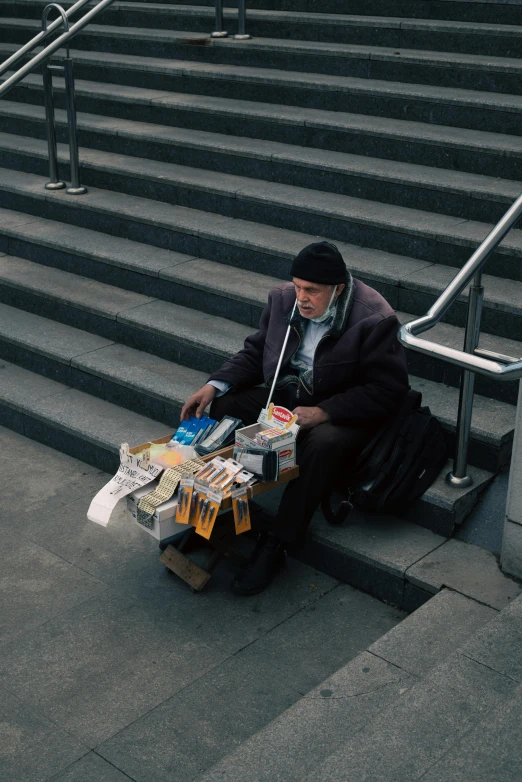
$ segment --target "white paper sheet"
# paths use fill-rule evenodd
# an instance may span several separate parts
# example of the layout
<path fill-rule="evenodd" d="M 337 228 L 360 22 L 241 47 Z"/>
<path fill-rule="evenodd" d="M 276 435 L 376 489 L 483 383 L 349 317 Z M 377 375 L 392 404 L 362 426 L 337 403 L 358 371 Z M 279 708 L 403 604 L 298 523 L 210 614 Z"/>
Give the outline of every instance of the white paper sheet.
<path fill-rule="evenodd" d="M 112 512 L 119 500 L 138 488 L 150 483 L 162 472 L 162 468 L 149 462 L 148 455 L 135 456 L 128 453 L 128 446 L 124 443 L 120 451 L 120 465 L 117 473 L 94 497 L 89 507 L 87 514 L 88 519 L 103 526 L 107 526 Z"/>

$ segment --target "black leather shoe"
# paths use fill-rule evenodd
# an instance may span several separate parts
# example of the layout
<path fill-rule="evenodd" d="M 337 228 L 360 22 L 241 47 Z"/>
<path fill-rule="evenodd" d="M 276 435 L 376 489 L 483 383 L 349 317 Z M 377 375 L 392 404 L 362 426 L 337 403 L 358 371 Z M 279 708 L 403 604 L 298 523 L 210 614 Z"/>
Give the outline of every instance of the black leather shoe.
<path fill-rule="evenodd" d="M 269 534 L 267 539 L 258 543 L 247 565 L 237 574 L 232 583 L 231 588 L 235 594 L 245 596 L 257 594 L 269 586 L 274 577 L 285 563 L 286 555 L 283 542 L 274 536 Z"/>

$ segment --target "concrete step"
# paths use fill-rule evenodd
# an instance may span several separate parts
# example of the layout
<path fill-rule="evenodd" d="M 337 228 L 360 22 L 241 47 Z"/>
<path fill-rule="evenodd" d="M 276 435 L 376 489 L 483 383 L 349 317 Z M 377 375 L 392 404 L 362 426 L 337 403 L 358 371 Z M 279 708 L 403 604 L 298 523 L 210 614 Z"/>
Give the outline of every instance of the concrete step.
<path fill-rule="evenodd" d="M 126 409 L 131 410 L 165 425 L 165 433 L 178 426 L 181 407 L 189 396 L 206 382 L 208 375 L 148 353 L 136 350 L 74 327 L 15 308 L 0 303 L 0 356 L 9 362 Z"/>
<path fill-rule="evenodd" d="M 242 213 L 235 202 L 255 198 L 255 188 L 267 202 L 272 197 L 280 211 L 293 210 L 295 204 L 313 203 L 313 209 L 320 209 L 324 193 L 246 179 L 233 175 L 207 173 L 186 167 L 85 149 L 82 153 L 82 179 L 88 186 L 106 184 L 115 190 L 185 206 L 196 206 L 201 209 L 217 209 L 233 217 L 240 217 Z M 450 267 L 434 264 L 428 281 L 423 281 L 428 264 L 384 254 L 375 251 L 374 264 L 369 266 L 367 254 L 363 254 L 363 266 L 359 267 L 356 260 L 361 251 L 349 246 L 347 257 L 355 258 L 351 267 L 355 273 L 380 288 L 396 307 L 418 314 L 424 312 L 444 289 L 456 272 Z M 487 295 L 484 328 L 489 333 L 522 339 L 522 321 L 517 325 L 522 314 L 517 303 L 519 297 L 514 294 L 520 283 L 487 275 Z M 44 174 L 47 167 L 45 142 L 0 133 L 0 163 L 22 170 Z M 464 300 L 461 296 L 461 303 L 455 306 L 450 315 L 450 322 L 464 326 L 466 315 Z M 337 200 L 337 211 L 346 204 L 357 208 L 361 202 L 341 196 Z M 453 189 L 459 183 L 463 193 L 465 181 L 471 182 L 471 177 L 457 175 L 453 181 L 447 177 Z M 325 212 L 331 216 L 335 214 L 335 200 L 329 197 Z M 274 272 L 285 279 L 289 269 L 285 265 Z M 68 160 L 68 149 L 59 147 L 61 161 Z M 505 184 L 506 201 L 510 182 L 499 182 L 499 192 Z M 480 193 L 486 194 L 484 179 L 477 180 L 482 186 Z M 331 225 L 324 225 L 325 233 L 332 233 Z M 413 176 L 412 166 L 402 174 Z M 363 164 L 368 160 L 364 158 L 359 168 L 368 172 Z M 281 223 L 291 224 L 291 219 L 281 219 Z M 62 173 L 69 176 L 66 165 Z M 260 208 L 258 218 L 264 217 Z M 398 273 L 398 265 L 405 273 Z M 512 193 L 519 189 L 516 183 Z M 397 295 L 400 286 L 403 290 Z"/>
<path fill-rule="evenodd" d="M 462 648 L 450 655 L 396 701 L 387 706 L 355 735 L 350 737 L 324 761 L 309 769 L 304 779 L 308 782 L 324 782 L 345 777 L 348 771 L 351 781 L 358 782 L 369 779 L 382 782 L 392 779 L 459 779 L 474 780 L 492 778 L 508 781 L 511 777 L 509 769 L 518 769 L 519 718 L 521 705 L 520 670 L 513 676 L 505 675 L 506 666 L 502 662 L 508 650 L 514 649 L 513 639 L 520 626 L 520 600 L 518 599 L 471 637 Z M 489 650 L 485 650 L 484 637 L 489 639 Z M 489 657 L 493 664 L 488 666 L 482 662 Z M 487 753 L 481 739 L 486 742 Z M 462 752 L 464 744 L 469 750 Z M 464 762 L 466 771 L 461 774 Z"/>
<path fill-rule="evenodd" d="M 518 94 L 522 91 L 520 78 L 522 67 L 521 59 L 478 54 L 463 54 L 459 52 L 440 52 L 382 46 L 293 40 L 274 38 L 256 38 L 242 42 L 232 38 L 212 39 L 205 34 L 163 29 L 150 29 L 94 24 L 84 29 L 74 40 L 74 49 L 102 52 L 195 61 L 203 63 L 236 65 L 342 76 L 423 84 L 510 94 Z M 35 19 L 4 18 L 2 22 L 3 42 L 22 44 L 39 30 L 41 24 Z"/>
<path fill-rule="evenodd" d="M 221 366 L 223 360 L 238 349 L 252 329 L 225 319 L 128 291 L 60 270 L 38 265 L 20 258 L 5 256 L 0 258 L 2 274 L 1 294 L 5 304 L 38 314 L 127 345 L 209 373 Z"/>
<path fill-rule="evenodd" d="M 44 267 L 20 258 L 5 256 L 0 259 L 0 298 L 10 306 L 0 305 L 0 355 L 8 360 L 162 421 L 176 426 L 180 409 L 187 396 L 205 382 L 208 373 L 220 366 L 224 359 L 241 348 L 245 337 L 253 330 L 226 319 L 208 315 L 177 305 L 152 299 L 63 271 Z M 475 402 L 470 462 L 491 472 L 497 472 L 509 460 L 514 428 L 515 406 L 478 396 Z M 449 447 L 453 449 L 458 403 L 458 391 L 427 379 L 411 378 L 412 385 L 423 393 L 424 401 L 440 419 L 447 434 Z M 84 334 L 77 334 L 77 327 L 103 338 L 99 348 L 92 348 L 88 338 L 88 356 L 83 356 Z M 180 382 L 176 378 L 177 367 L 171 360 L 191 368 L 180 370 Z M 61 323 L 47 325 L 49 318 Z M 119 342 L 128 347 L 113 344 L 107 340 Z"/>
<path fill-rule="evenodd" d="M 355 14 L 365 16 L 382 16 L 407 17 L 423 19 L 440 19 L 461 21 L 486 22 L 509 24 L 522 24 L 522 10 L 517 0 L 443 0 L 323 0 L 320 11 L 330 14 Z M 318 10 L 315 0 L 249 0 L 248 8 L 255 9 L 289 11 L 309 13 Z M 161 0 L 163 4 L 190 6 L 214 6 L 214 0 Z M 237 7 L 237 0 L 231 0 L 226 4 L 231 7 Z M 142 2 L 158 2 L 158 0 L 142 0 Z"/>
<path fill-rule="evenodd" d="M 520 56 L 522 49 L 520 41 L 520 18 L 509 24 L 431 19 L 413 19 L 389 16 L 366 16 L 345 14 L 292 11 L 253 9 L 248 14 L 249 32 L 256 37 L 290 38 L 301 40 L 364 44 L 373 44 L 377 38 L 383 46 L 454 51 L 502 56 Z M 214 28 L 215 13 L 212 7 L 130 2 L 117 2 L 103 12 L 104 24 L 148 28 L 161 28 L 210 34 Z M 0 14 L 7 17 L 38 18 L 45 0 L 0 2 Z M 237 10 L 226 8 L 225 13 L 226 28 L 235 33 L 237 27 Z"/>
<path fill-rule="evenodd" d="M 365 159 L 361 166 L 357 161 L 351 165 L 363 171 L 367 181 L 359 188 L 347 188 L 351 194 L 321 192 L 310 188 L 197 169 L 191 167 L 84 148 L 82 152 L 82 178 L 85 185 L 97 187 L 235 218 L 251 220 L 255 217 L 259 222 L 299 231 L 304 228 L 316 234 L 330 234 L 334 239 L 353 238 L 354 242 L 391 250 L 395 248 L 399 252 L 414 254 L 420 239 L 410 242 L 392 237 L 380 238 L 379 233 L 386 229 L 375 226 L 369 235 L 361 225 L 353 226 L 358 214 L 378 211 L 386 224 L 394 212 L 402 223 L 419 224 L 429 221 L 430 204 L 438 206 L 431 218 L 435 230 L 446 228 L 445 220 L 438 215 L 450 213 L 451 225 L 457 225 L 457 216 L 467 220 L 498 221 L 522 191 L 522 183 L 461 174 L 447 175 L 428 169 L 403 171 L 404 178 L 408 177 L 413 186 L 404 188 L 394 179 L 393 165 L 371 165 L 371 160 Z M 47 142 L 0 132 L 0 166 L 46 177 L 48 170 Z M 59 159 L 63 164 L 63 177 L 70 179 L 68 146 L 59 147 Z M 396 190 L 407 191 L 404 199 L 392 197 Z M 377 202 L 370 196 L 378 192 L 381 196 Z M 401 199 L 409 205 L 405 208 L 399 206 Z"/>
<path fill-rule="evenodd" d="M 2 223 L 0 229 L 3 250 L 10 255 L 16 255 L 36 263 L 73 273 L 156 299 L 160 299 L 214 315 L 223 316 L 250 327 L 257 327 L 270 290 L 281 281 L 277 278 L 197 257 L 191 256 L 75 226 L 44 219 L 34 219 L 29 216 L 7 210 L 1 210 Z"/>
<path fill-rule="evenodd" d="M 372 16 L 462 21 L 481 22 L 490 22 L 496 24 L 522 24 L 522 13 L 517 0 L 366 0 L 324 0 L 321 4 L 321 12 L 329 14 Z M 317 6 L 314 0 L 249 0 L 248 9 L 286 11 L 304 13 L 317 13 Z M 142 3 L 160 4 L 175 7 L 179 6 L 186 7 L 194 6 L 214 8 L 214 0 L 141 0 Z M 34 0 L 13 0 L 17 5 L 30 6 Z M 227 0 L 227 7 L 233 8 L 237 7 L 237 0 Z"/>
<path fill-rule="evenodd" d="M 58 215 L 55 206 L 60 205 L 59 220 L 157 246 L 219 261 L 226 257 L 228 263 L 262 273 L 281 277 L 281 252 L 287 241 L 294 245 L 305 240 L 319 227 L 316 233 L 337 240 L 349 239 L 355 244 L 417 258 L 419 264 L 444 262 L 456 268 L 465 261 L 491 229 L 489 225 L 405 208 L 378 204 L 345 196 L 313 193 L 312 203 L 308 197 L 309 191 L 278 185 L 264 185 L 258 190 L 246 179 L 244 189 L 229 200 L 232 215 L 214 214 L 196 209 L 157 202 L 141 197 L 92 188 L 85 197 L 73 199 L 63 191 L 49 192 L 44 189 L 46 178 L 0 168 L 0 206 L 40 217 L 55 219 Z M 519 261 L 522 245 L 521 231 L 513 230 L 490 259 L 490 266 L 498 276 L 520 281 L 522 271 Z M 211 181 L 206 207 L 214 195 L 216 209 L 220 209 L 218 195 L 221 189 Z M 295 231 L 279 227 L 295 220 Z M 269 225 L 258 223 L 257 218 L 264 219 Z M 251 251 L 247 257 L 244 251 L 247 245 Z"/>
<path fill-rule="evenodd" d="M 42 187 L 46 179 L 4 169 L 0 173 L 0 204 L 9 205 L 18 210 L 76 225 L 182 252 L 193 257 L 205 257 L 250 271 L 286 279 L 292 259 L 299 250 L 313 239 L 313 234 L 296 232 L 176 206 L 118 193 L 112 198 L 110 192 L 92 188 L 86 197 L 72 199 L 65 193 L 50 193 Z M 352 270 L 387 296 L 394 307 L 418 314 L 422 313 L 453 278 L 455 269 L 431 262 L 448 258 L 420 260 L 339 242 L 339 246 Z M 497 335 L 522 340 L 519 305 L 513 301 L 513 291 L 518 289 L 518 282 L 488 276 L 487 302 L 484 317 L 484 330 Z M 469 254 L 474 243 L 467 237 L 476 236 L 476 244 L 488 231 L 488 225 L 468 223 L 460 225 L 448 218 L 453 230 L 447 237 L 447 242 L 454 241 L 453 253 L 467 249 L 456 244 L 466 240 Z M 500 262 L 513 268 L 519 249 L 518 231 L 513 231 L 489 265 L 499 274 Z M 390 206 L 390 225 L 401 216 L 410 218 L 410 230 L 417 230 L 416 215 L 420 215 L 427 222 L 428 215 Z M 436 238 L 442 244 L 442 227 L 434 218 L 421 237 L 427 244 Z M 466 306 L 462 300 L 455 305 L 449 320 L 457 325 L 464 325 Z M 367 225 L 370 218 L 361 214 L 362 206 L 357 217 Z M 374 219 L 382 226 L 384 221 L 380 210 Z M 14 214 L 15 225 L 27 221 Z M 23 235 L 26 242 L 27 232 L 21 227 L 16 230 Z M 431 270 L 428 282 L 424 274 L 428 266 Z M 365 202 L 347 199 L 358 207 Z M 55 206 L 58 202 L 61 208 L 58 216 Z M 325 234 L 332 239 L 332 230 Z M 5 232 L 12 231 L 7 223 Z"/>
<path fill-rule="evenodd" d="M 0 424 L 112 474 L 116 471 L 119 463 L 119 446 L 133 436 L 136 445 L 168 434 L 165 425 L 57 382 L 3 361 L 0 368 Z"/>
<path fill-rule="evenodd" d="M 274 277 L 229 265 L 229 259 L 224 254 L 218 262 L 158 248 L 72 225 L 41 219 L 8 210 L 0 210 L 0 247 L 5 252 L 41 264 L 74 273 L 141 294 L 230 319 L 256 329 L 269 291 L 281 279 L 287 279 L 292 258 L 311 237 L 295 235 L 295 243 L 280 243 L 280 264 Z M 413 260 L 343 244 L 339 245 L 354 275 L 382 292 L 396 309 L 423 315 L 454 274 L 449 268 L 432 264 L 428 275 L 422 272 L 429 268 Z M 512 294 L 518 284 L 485 275 L 487 294 L 484 323 L 486 329 L 495 327 L 490 325 L 498 313 L 512 321 L 517 317 Z M 409 356 L 410 371 L 415 375 L 457 387 L 459 383 L 459 371 L 410 351 Z M 517 383 L 500 383 L 478 377 L 476 391 L 492 398 L 517 405 Z M 480 347 L 505 355 L 522 356 L 522 344 L 511 339 L 495 336 L 483 330 Z M 462 326 L 440 323 L 432 334 L 435 340 L 452 347 L 462 347 L 464 336 Z M 455 321 L 464 324 L 466 307 L 464 295 L 450 312 Z M 414 315 L 398 312 L 404 323 Z"/>
<path fill-rule="evenodd" d="M 302 561 L 377 597 L 392 602 L 410 613 L 446 587 L 498 610 L 522 593 L 521 585 L 500 571 L 497 554 L 453 536 L 466 534 L 459 526 L 468 515 L 478 495 L 485 491 L 491 482 L 491 474 L 474 467 L 467 468 L 475 484 L 466 492 L 449 486 L 444 478 L 451 467 L 451 460 L 418 504 L 411 506 L 406 518 L 374 513 L 365 513 L 355 508 L 342 526 L 328 524 L 320 509 L 313 516 L 307 541 L 299 556 Z M 257 510 L 267 516 L 275 516 L 282 491 L 278 490 L 256 498 Z M 505 499 L 496 484 L 492 490 L 497 502 L 502 503 Z M 436 510 L 446 509 L 445 517 L 436 522 Z M 478 508 L 468 523 L 473 523 L 481 512 Z M 334 506 L 342 497 L 333 495 Z M 486 494 L 485 505 L 489 505 L 490 497 Z M 503 475 L 499 482 L 506 483 Z"/>
<path fill-rule="evenodd" d="M 501 677 L 519 683 L 512 696 L 484 715 L 483 719 L 455 743 L 434 765 L 425 776 L 426 782 L 445 779 L 457 780 L 459 776 L 472 782 L 476 782 L 480 779 L 496 778 L 501 782 L 509 782 L 519 776 L 519 756 L 522 697 L 521 675 L 520 636 L 522 626 L 522 600 L 518 597 L 472 637 L 464 647 L 462 653 L 475 662 L 497 672 Z"/>
<path fill-rule="evenodd" d="M 481 778 L 496 777 L 501 782 L 509 782 L 516 777 L 519 772 L 518 756 L 520 744 L 520 727 L 522 715 L 522 686 L 514 694 L 491 711 L 468 732 L 460 738 L 447 754 L 440 758 L 424 777 L 425 782 L 434 782 L 441 779 L 456 780 L 460 769 L 464 765 L 466 769 L 466 780 L 476 782 Z"/>
<path fill-rule="evenodd" d="M 218 181 L 224 192 L 234 192 L 245 182 L 237 176 L 334 193 L 481 221 L 499 220 L 522 191 L 522 182 L 429 167 L 337 152 L 296 147 L 278 142 L 235 139 L 221 134 L 166 128 L 125 120 L 121 121 L 117 134 L 110 133 L 104 118 L 80 118 L 80 144 L 85 139 L 94 145 L 84 145 L 81 156 L 84 184 L 121 189 L 129 193 L 146 195 L 172 203 L 192 202 L 194 192 Z M 48 170 L 48 156 L 43 108 L 7 102 L 0 109 L 0 126 L 9 132 L 0 132 L 0 166 L 45 175 Z M 66 112 L 58 110 L 58 138 L 67 143 Z M 59 148 L 59 159 L 65 165 L 64 176 L 68 177 L 68 144 Z M 30 132 L 40 137 L 41 141 L 27 138 L 28 123 Z M 212 174 L 202 175 L 198 169 L 220 172 L 218 176 Z M 190 188 L 190 193 L 182 195 L 183 188 Z M 142 159 L 129 161 L 128 155 Z"/>
<path fill-rule="evenodd" d="M 74 50 L 75 73 L 79 79 L 103 82 L 159 91 L 207 95 L 214 97 L 236 98 L 239 94 L 244 101 L 274 102 L 281 105 L 336 112 L 343 111 L 349 106 L 351 112 L 382 117 L 413 120 L 419 122 L 518 135 L 522 134 L 520 115 L 522 96 L 475 90 L 402 83 L 391 81 L 278 70 L 274 68 L 256 68 L 234 65 L 219 65 L 127 55 Z M 41 79 L 33 80 L 27 79 L 10 93 L 12 98 L 26 100 L 20 97 L 30 88 L 41 90 Z M 12 46 L 2 45 L 0 52 L 4 57 L 12 51 Z M 158 96 L 167 99 L 168 95 Z"/>
<path fill-rule="evenodd" d="M 495 618 L 496 611 L 456 592 L 444 589 L 364 651 L 307 694 L 200 777 L 198 782 L 244 782 L 247 778 L 262 782 L 300 782 L 307 774 L 311 765 L 316 766 L 351 738 L 357 735 L 386 708 L 398 702 L 427 675 L 460 648 L 479 630 Z"/>
<path fill-rule="evenodd" d="M 163 132 L 158 125 L 208 132 L 210 113 L 212 117 L 212 132 L 234 137 L 273 141 L 300 146 L 427 165 L 445 169 L 461 170 L 495 177 L 522 179 L 522 139 L 517 136 L 433 125 L 389 118 L 381 118 L 342 112 L 330 112 L 231 99 L 171 93 L 77 80 L 76 87 L 79 108 L 88 113 L 90 127 L 94 121 L 98 132 L 103 127 L 106 135 L 117 132 L 120 120 L 130 120 L 156 125 L 156 134 Z M 29 110 L 31 104 L 42 105 L 41 78 L 35 75 L 28 77 L 21 86 L 10 93 L 8 98 L 18 101 L 19 111 Z M 35 118 L 29 113 L 21 118 L 15 112 L 13 121 L 19 123 L 6 129 L 23 134 L 26 125 L 29 133 Z M 63 106 L 63 87 L 57 79 L 55 102 Z M 2 101 L 2 116 L 10 117 L 11 101 Z M 80 113 L 80 123 L 86 115 Z"/>

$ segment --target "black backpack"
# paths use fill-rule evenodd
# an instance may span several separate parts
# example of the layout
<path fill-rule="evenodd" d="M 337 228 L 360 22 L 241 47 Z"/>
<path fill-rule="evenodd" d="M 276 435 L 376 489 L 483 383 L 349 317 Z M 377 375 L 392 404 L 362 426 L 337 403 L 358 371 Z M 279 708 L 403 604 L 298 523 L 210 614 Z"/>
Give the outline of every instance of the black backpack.
<path fill-rule="evenodd" d="M 397 514 L 401 514 L 432 485 L 447 460 L 447 448 L 440 423 L 431 413 L 429 407 L 421 407 L 422 395 L 418 392 L 409 390 L 402 407 L 392 421 L 379 431 L 361 453 L 354 467 L 347 476 L 349 499 L 342 502 L 336 514 L 331 507 L 331 491 L 323 497 L 322 510 L 327 520 L 333 524 L 341 524 L 355 506 L 365 511 Z"/>

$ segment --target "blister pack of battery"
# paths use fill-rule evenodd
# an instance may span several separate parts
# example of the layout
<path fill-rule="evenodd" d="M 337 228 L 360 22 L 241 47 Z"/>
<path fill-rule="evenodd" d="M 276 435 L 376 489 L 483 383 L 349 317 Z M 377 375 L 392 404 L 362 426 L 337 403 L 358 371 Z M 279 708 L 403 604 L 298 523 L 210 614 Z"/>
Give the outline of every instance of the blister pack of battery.
<path fill-rule="evenodd" d="M 249 491 L 247 486 L 242 486 L 234 490 L 231 495 L 236 535 L 238 535 L 248 531 L 251 529 L 251 524 L 249 504 L 248 500 L 249 496 Z"/>
<path fill-rule="evenodd" d="M 172 437 L 171 442 L 184 445 L 190 445 L 194 446 L 199 442 L 208 437 L 217 424 L 217 421 L 206 416 L 199 418 L 193 416 L 189 419 L 182 422 Z"/>
<path fill-rule="evenodd" d="M 198 515 L 196 529 L 196 533 L 207 539 L 210 539 L 221 505 L 223 498 L 223 494 L 217 490 L 208 489 L 207 493 L 202 502 L 198 502 Z"/>
<path fill-rule="evenodd" d="M 195 446 L 195 449 L 200 456 L 204 456 L 221 449 L 233 443 L 235 430 L 243 426 L 242 420 L 229 416 L 225 416 L 211 431 L 208 435 Z"/>

